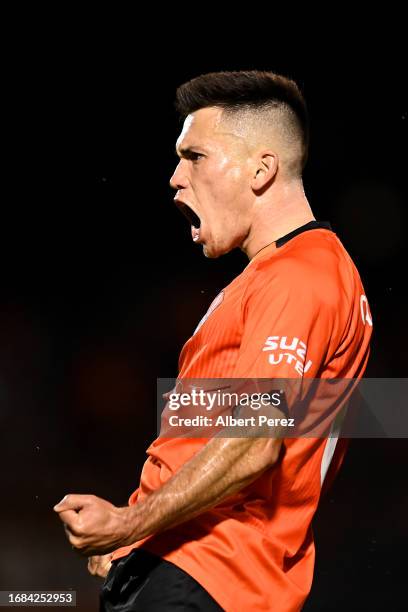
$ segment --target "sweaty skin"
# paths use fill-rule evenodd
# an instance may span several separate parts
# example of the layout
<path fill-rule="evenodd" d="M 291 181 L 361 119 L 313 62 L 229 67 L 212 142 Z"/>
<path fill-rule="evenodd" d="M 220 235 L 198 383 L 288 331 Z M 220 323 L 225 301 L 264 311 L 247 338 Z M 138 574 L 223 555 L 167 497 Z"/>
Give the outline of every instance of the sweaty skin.
<path fill-rule="evenodd" d="M 104 555 L 122 546 L 131 544 L 148 536 L 162 531 L 192 518 L 248 485 L 276 463 L 280 450 L 281 438 L 220 438 L 214 437 L 163 486 L 133 506 L 117 507 L 102 499 L 92 495 L 67 495 L 54 507 L 65 527 L 68 538 L 73 548 L 87 556 Z M 98 562 L 94 561 L 90 563 L 96 574 Z"/>

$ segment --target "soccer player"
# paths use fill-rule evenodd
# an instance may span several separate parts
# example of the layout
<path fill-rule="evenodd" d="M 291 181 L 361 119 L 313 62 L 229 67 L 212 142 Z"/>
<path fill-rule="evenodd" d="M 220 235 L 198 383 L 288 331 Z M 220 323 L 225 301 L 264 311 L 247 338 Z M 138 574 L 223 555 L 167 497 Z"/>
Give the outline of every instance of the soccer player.
<path fill-rule="evenodd" d="M 181 350 L 178 379 L 334 379 L 361 378 L 367 363 L 372 326 L 371 314 L 358 271 L 328 222 L 316 221 L 303 189 L 302 174 L 308 151 L 308 126 L 305 102 L 295 82 L 271 72 L 245 71 L 212 73 L 200 76 L 182 85 L 177 92 L 177 107 L 185 122 L 175 148 L 180 159 L 171 181 L 177 206 L 190 218 L 192 240 L 201 246 L 206 257 L 216 258 L 238 247 L 248 255 L 249 265 L 215 299 L 197 329 Z M 311 588 L 315 554 L 311 524 L 325 480 L 339 467 L 344 449 L 332 431 L 317 437 L 218 437 L 204 438 L 160 437 L 149 446 L 139 488 L 132 495 L 126 508 L 117 507 L 95 496 L 70 494 L 55 506 L 72 546 L 88 557 L 90 573 L 107 576 L 101 594 L 101 610 L 206 610 L 291 612 L 300 610 Z"/>

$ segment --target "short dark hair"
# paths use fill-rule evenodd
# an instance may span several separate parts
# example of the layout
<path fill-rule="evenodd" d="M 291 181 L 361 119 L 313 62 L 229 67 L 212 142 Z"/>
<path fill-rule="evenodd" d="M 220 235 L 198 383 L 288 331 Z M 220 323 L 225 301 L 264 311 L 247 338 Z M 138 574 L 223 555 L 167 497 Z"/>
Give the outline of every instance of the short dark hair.
<path fill-rule="evenodd" d="M 293 112 L 296 123 L 297 131 L 302 142 L 303 157 L 302 164 L 302 169 L 307 161 L 309 138 L 309 122 L 306 104 L 303 96 L 297 84 L 290 78 L 268 71 L 249 70 L 251 71 L 229 71 L 213 72 L 201 75 L 190 80 L 179 86 L 176 92 L 175 106 L 182 120 L 188 115 L 200 109 L 213 106 L 222 108 L 230 112 L 235 112 L 241 110 L 254 110 L 284 106 L 289 107 Z"/>

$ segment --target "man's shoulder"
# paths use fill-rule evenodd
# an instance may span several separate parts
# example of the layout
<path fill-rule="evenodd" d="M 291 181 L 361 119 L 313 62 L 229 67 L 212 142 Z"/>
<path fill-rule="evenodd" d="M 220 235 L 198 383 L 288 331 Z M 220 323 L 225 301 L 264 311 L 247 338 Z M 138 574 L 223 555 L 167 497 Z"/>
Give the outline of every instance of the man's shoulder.
<path fill-rule="evenodd" d="M 335 307 L 348 295 L 351 300 L 355 290 L 355 275 L 353 271 L 354 265 L 339 239 L 332 231 L 320 229 L 306 232 L 297 236 L 276 251 L 254 263 L 247 293 L 248 298 L 257 294 L 280 295 L 290 297 L 291 301 L 298 301 L 298 306 L 302 308 L 302 303 L 312 300 L 317 304 Z"/>
<path fill-rule="evenodd" d="M 329 275 L 336 276 L 343 265 L 348 265 L 350 260 L 343 246 L 334 233 L 328 230 L 322 230 L 318 229 L 300 234 L 267 256 L 254 263 L 253 270 L 254 281 L 256 277 L 259 282 L 265 282 L 268 278 L 291 282 L 295 279 L 300 283 L 315 282 Z"/>

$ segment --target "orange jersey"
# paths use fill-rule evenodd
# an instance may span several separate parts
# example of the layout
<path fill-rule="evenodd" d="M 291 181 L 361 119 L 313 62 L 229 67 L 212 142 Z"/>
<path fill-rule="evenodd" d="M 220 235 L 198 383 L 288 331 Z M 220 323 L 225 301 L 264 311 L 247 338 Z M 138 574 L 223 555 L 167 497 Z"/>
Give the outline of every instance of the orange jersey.
<path fill-rule="evenodd" d="M 367 363 L 372 326 L 370 311 L 357 270 L 338 238 L 325 223 L 311 222 L 264 248 L 253 258 L 243 272 L 216 297 L 194 334 L 183 347 L 179 363 L 179 378 L 361 378 Z M 190 521 L 116 551 L 114 559 L 128 554 L 133 547 L 141 546 L 182 568 L 200 583 L 225 610 L 239 612 L 270 610 L 289 612 L 300 610 L 311 588 L 315 553 L 311 524 L 329 466 L 336 471 L 341 462 L 343 447 L 334 437 L 284 439 L 281 460 L 246 488 Z M 133 504 L 161 486 L 206 443 L 206 439 L 159 438 L 147 450 L 148 458 L 143 468 L 140 485 L 128 501 Z"/>

